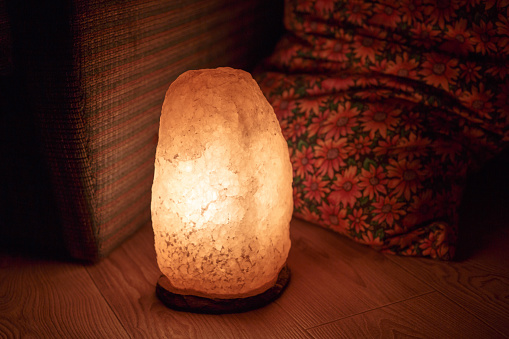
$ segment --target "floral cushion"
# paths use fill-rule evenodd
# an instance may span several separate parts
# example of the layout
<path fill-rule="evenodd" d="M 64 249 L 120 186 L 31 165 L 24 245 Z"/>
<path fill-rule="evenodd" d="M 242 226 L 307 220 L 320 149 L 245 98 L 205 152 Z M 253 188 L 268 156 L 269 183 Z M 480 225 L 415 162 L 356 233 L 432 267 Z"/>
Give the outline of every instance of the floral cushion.
<path fill-rule="evenodd" d="M 447 259 L 453 258 L 457 239 L 458 210 L 467 174 L 507 146 L 509 118 L 509 1 L 365 1 L 287 0 L 285 11 L 285 25 L 288 31 L 272 54 L 255 75 L 262 89 L 274 108 L 289 146 L 294 173 L 294 212 L 295 216 L 331 229 L 384 252 Z"/>

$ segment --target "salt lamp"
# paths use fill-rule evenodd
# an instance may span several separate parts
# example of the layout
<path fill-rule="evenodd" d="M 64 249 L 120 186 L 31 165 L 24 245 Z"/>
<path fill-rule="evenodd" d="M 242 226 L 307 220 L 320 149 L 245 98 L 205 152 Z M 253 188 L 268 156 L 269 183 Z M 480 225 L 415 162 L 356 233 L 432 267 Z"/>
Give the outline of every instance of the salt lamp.
<path fill-rule="evenodd" d="M 243 311 L 261 306 L 276 298 L 288 283 L 289 273 L 286 262 L 290 246 L 289 225 L 293 209 L 292 192 L 292 171 L 287 145 L 274 112 L 251 75 L 247 72 L 230 68 L 220 68 L 188 71 L 179 76 L 168 89 L 162 108 L 152 190 L 151 210 L 158 266 L 163 274 L 157 283 L 156 294 L 166 305 L 175 309 L 209 313 L 222 313 Z"/>

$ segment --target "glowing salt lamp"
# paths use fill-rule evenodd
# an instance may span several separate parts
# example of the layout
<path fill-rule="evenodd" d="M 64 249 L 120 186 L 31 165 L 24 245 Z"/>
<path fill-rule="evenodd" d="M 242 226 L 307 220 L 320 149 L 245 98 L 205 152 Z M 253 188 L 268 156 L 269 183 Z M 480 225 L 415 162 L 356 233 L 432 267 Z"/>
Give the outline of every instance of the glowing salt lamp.
<path fill-rule="evenodd" d="M 166 94 L 162 109 L 152 191 L 152 217 L 158 266 L 163 274 L 158 282 L 156 290 L 158 297 L 169 307 L 182 310 L 211 313 L 237 312 L 259 307 L 276 298 L 287 284 L 289 277 L 286 261 L 290 247 L 289 224 L 293 210 L 292 193 L 292 170 L 286 141 L 283 137 L 274 111 L 249 73 L 229 68 L 186 71 L 172 83 Z"/>

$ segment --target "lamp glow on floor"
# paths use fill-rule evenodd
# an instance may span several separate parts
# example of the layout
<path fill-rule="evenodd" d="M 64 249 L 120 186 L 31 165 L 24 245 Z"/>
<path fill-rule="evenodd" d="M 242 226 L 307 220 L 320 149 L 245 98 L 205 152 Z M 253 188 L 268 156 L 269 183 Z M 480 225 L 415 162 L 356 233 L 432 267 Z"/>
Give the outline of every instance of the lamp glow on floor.
<path fill-rule="evenodd" d="M 162 109 L 152 191 L 152 217 L 158 266 L 163 274 L 157 283 L 156 292 L 165 305 L 174 309 L 205 313 L 228 313 L 245 311 L 263 306 L 278 297 L 288 283 L 289 271 L 286 262 L 290 246 L 289 225 L 293 209 L 292 192 L 292 170 L 287 145 L 273 110 L 249 73 L 231 68 L 186 71 L 172 83 L 166 94 Z"/>

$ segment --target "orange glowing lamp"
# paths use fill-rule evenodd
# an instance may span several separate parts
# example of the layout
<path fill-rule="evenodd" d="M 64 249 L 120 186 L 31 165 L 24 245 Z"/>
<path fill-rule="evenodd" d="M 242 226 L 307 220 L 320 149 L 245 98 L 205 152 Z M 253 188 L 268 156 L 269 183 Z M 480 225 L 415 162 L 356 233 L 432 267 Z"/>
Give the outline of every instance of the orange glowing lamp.
<path fill-rule="evenodd" d="M 261 306 L 279 296 L 290 278 L 286 262 L 290 246 L 289 225 L 293 209 L 292 194 L 292 171 L 287 145 L 273 110 L 249 73 L 229 68 L 186 71 L 172 83 L 166 94 L 162 109 L 155 165 L 151 210 L 158 266 L 163 274 L 158 282 L 156 290 L 158 296 L 166 305 L 175 309 L 197 312 L 222 313 L 243 311 Z"/>

